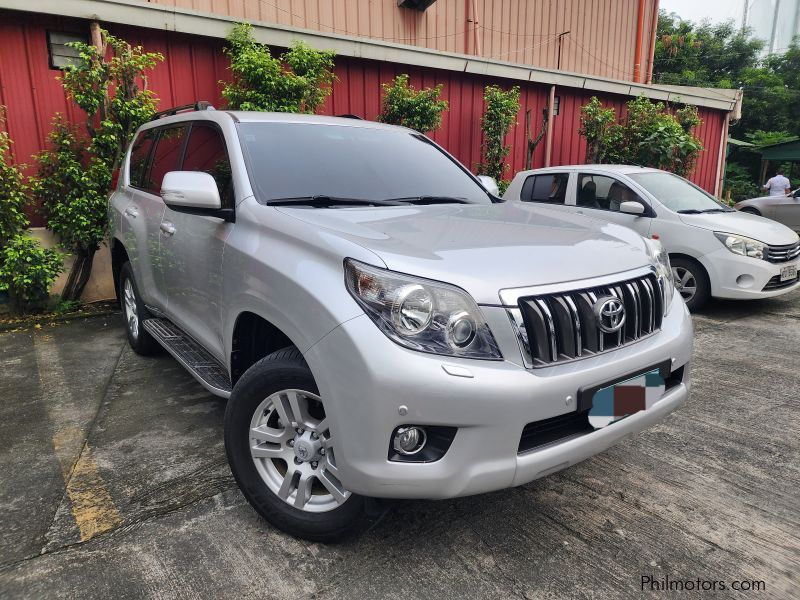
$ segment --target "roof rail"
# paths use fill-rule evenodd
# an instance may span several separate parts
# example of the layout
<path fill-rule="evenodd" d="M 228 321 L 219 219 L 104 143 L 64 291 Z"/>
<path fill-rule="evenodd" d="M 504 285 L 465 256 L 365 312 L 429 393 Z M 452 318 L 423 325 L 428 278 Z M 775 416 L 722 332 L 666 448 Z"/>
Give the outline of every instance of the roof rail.
<path fill-rule="evenodd" d="M 156 119 L 177 114 L 179 112 L 188 111 L 192 111 L 215 110 L 214 106 L 209 101 L 199 101 L 195 103 L 177 106 L 161 111 L 155 113 L 152 119 Z"/>
<path fill-rule="evenodd" d="M 360 120 L 364 120 L 363 118 L 357 115 L 353 114 L 339 114 L 341 115 L 336 115 L 337 117 L 342 118 L 346 118 Z"/>

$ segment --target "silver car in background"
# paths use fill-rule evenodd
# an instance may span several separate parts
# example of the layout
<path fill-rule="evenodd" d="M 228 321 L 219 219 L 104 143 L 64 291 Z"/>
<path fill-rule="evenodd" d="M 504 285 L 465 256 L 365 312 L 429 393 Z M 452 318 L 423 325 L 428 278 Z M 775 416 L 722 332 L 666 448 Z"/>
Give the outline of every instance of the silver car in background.
<path fill-rule="evenodd" d="M 800 232 L 800 188 L 789 195 L 759 197 L 738 202 L 733 206 L 737 210 L 743 212 L 765 217 L 783 224 L 797 232 Z"/>

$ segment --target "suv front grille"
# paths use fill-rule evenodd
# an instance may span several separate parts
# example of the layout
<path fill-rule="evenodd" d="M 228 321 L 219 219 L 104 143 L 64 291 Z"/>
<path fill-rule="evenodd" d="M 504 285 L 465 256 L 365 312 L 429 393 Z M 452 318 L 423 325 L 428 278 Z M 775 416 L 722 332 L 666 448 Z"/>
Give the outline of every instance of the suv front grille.
<path fill-rule="evenodd" d="M 528 366 L 542 367 L 587 357 L 615 349 L 634 342 L 659 330 L 663 319 L 663 293 L 660 281 L 652 273 L 615 283 L 570 291 L 522 297 L 518 301 L 518 307 L 508 309 L 509 315 L 517 330 L 517 334 Z M 599 299 L 610 296 L 621 300 L 625 310 L 625 320 L 622 328 L 613 333 L 607 333 L 602 330 L 595 312 L 595 306 Z"/>
<path fill-rule="evenodd" d="M 768 246 L 766 251 L 765 258 L 768 262 L 777 263 L 788 262 L 800 256 L 800 242 L 789 245 L 775 246 Z"/>

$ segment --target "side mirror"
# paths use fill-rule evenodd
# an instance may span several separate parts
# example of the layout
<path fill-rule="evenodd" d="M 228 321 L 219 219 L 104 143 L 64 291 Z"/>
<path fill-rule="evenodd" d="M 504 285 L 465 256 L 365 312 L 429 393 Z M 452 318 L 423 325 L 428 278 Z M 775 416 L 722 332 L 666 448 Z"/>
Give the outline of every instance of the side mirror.
<path fill-rule="evenodd" d="M 216 183 L 212 176 L 207 173 L 198 171 L 170 171 L 164 176 L 161 188 L 161 196 L 167 206 L 177 209 L 195 209 L 203 211 L 217 211 L 221 209 L 221 201 Z"/>
<path fill-rule="evenodd" d="M 500 194 L 499 188 L 497 183 L 492 177 L 485 175 L 478 175 L 477 178 L 486 190 L 491 194 L 495 196 L 499 196 Z"/>
<path fill-rule="evenodd" d="M 625 201 L 620 204 L 619 210 L 620 212 L 639 216 L 645 214 L 645 209 L 644 205 L 639 202 L 633 201 Z"/>

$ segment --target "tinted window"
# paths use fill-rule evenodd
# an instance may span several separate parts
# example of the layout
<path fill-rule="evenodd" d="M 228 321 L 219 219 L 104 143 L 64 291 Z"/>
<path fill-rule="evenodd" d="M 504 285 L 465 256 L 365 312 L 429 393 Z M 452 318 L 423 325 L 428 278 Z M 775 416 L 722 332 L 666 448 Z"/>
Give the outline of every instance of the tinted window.
<path fill-rule="evenodd" d="M 584 207 L 618 212 L 623 201 L 636 201 L 642 203 L 638 195 L 626 185 L 614 178 L 601 175 L 589 174 L 579 174 L 578 179 L 576 205 Z"/>
<path fill-rule="evenodd" d="M 168 172 L 180 169 L 180 159 L 186 132 L 186 125 L 158 129 L 159 133 L 156 143 L 149 175 L 146 185 L 141 186 L 157 196 L 160 192 L 163 176 Z"/>
<path fill-rule="evenodd" d="M 211 125 L 200 123 L 194 123 L 191 128 L 182 168 L 185 171 L 200 171 L 210 174 L 216 181 L 223 207 L 233 208 L 233 193 L 231 167 L 224 140 L 220 131 Z"/>
<path fill-rule="evenodd" d="M 521 200 L 531 202 L 537 202 L 553 204 L 563 204 L 565 199 L 567 186 L 569 177 L 568 173 L 557 173 L 531 176 L 526 179 L 521 194 Z"/>
<path fill-rule="evenodd" d="M 241 123 L 238 128 L 245 153 L 250 177 L 260 201 L 318 195 L 364 199 L 385 199 L 415 197 L 425 195 L 458 197 L 472 203 L 490 204 L 491 200 L 485 191 L 455 162 L 419 134 L 405 131 L 360 126 L 299 123 Z"/>
<path fill-rule="evenodd" d="M 129 180 L 131 186 L 143 189 L 151 150 L 153 145 L 154 137 L 152 129 L 140 134 L 134 142 L 131 152 L 129 167 Z"/>

